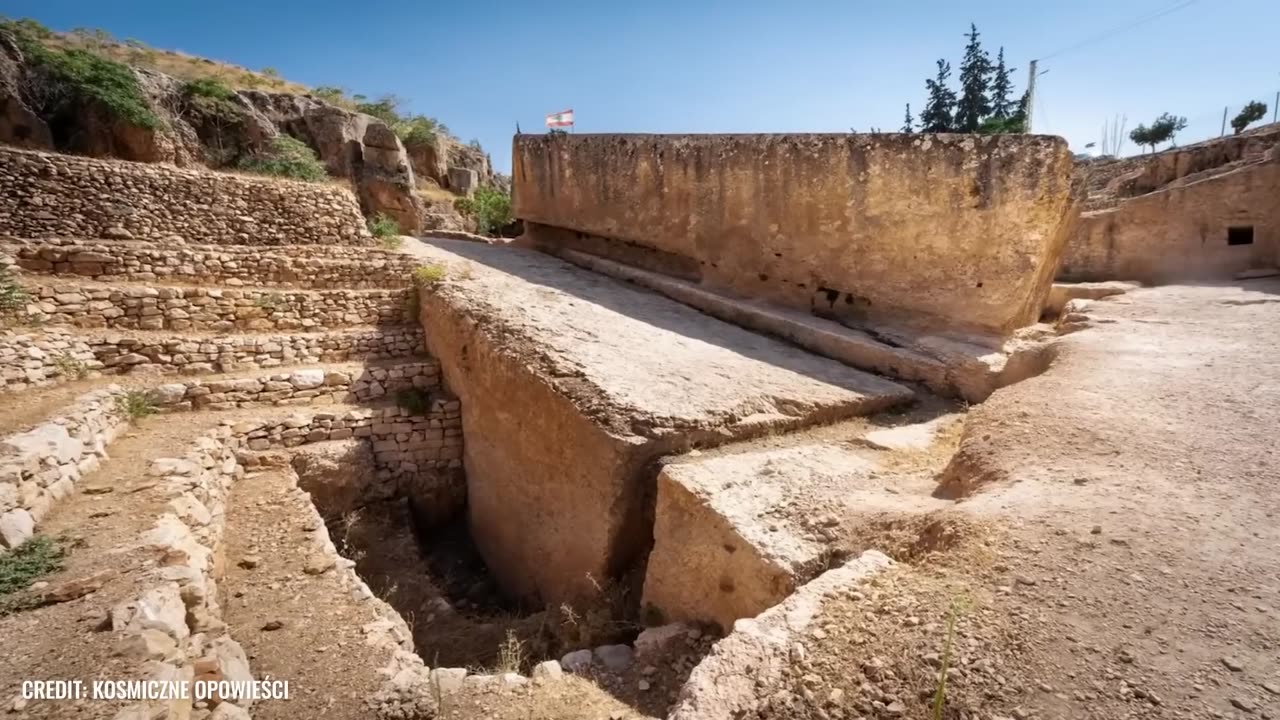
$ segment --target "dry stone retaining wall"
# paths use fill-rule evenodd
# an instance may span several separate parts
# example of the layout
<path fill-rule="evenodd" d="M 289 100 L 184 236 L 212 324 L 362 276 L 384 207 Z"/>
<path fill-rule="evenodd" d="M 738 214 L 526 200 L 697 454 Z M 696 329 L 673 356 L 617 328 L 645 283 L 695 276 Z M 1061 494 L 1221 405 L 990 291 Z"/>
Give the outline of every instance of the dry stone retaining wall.
<path fill-rule="evenodd" d="M 69 495 L 79 478 L 96 467 L 106 448 L 128 421 L 115 410 L 115 400 L 125 392 L 116 385 L 79 397 L 65 415 L 46 422 L 29 431 L 8 436 L 0 441 L 0 548 L 15 547 L 32 536 L 35 525 L 48 511 L 55 502 Z"/>
<path fill-rule="evenodd" d="M 267 368 L 321 361 L 332 362 L 361 359 L 409 357 L 423 352 L 424 346 L 421 330 L 410 325 L 367 331 L 315 335 L 235 336 L 200 338 L 173 337 L 160 338 L 113 335 L 85 338 L 63 328 L 53 328 L 22 335 L 9 330 L 0 334 L 0 392 L 19 391 L 32 387 L 108 373 L 150 372 L 196 374 Z"/>
<path fill-rule="evenodd" d="M 420 329 L 408 325 L 367 331 L 327 334 L 271 335 L 232 335 L 220 337 L 194 338 L 178 336 L 163 338 L 140 336 L 107 335 L 86 340 L 104 370 L 115 373 L 154 371 L 190 374 L 236 371 L 257 368 L 268 368 L 319 361 L 332 362 L 349 360 L 406 357 L 424 352 L 424 340 Z"/>
<path fill-rule="evenodd" d="M 197 409 L 222 410 L 271 406 L 298 405 L 319 402 L 368 402 L 411 389 L 427 392 L 440 390 L 440 372 L 438 362 L 426 361 L 393 366 L 364 368 L 359 374 L 315 369 L 305 369 L 263 377 L 205 381 L 199 380 L 163 384 L 151 389 L 150 395 L 157 406 L 167 410 L 186 410 Z"/>
<path fill-rule="evenodd" d="M 101 281 L 172 279 L 187 284 L 253 285 L 301 288 L 395 288 L 409 286 L 416 263 L 405 255 L 375 251 L 370 248 L 355 249 L 341 246 L 284 246 L 266 251 L 259 249 L 175 244 L 171 246 L 137 242 L 97 242 L 61 239 L 36 241 L 9 238 L 0 240 L 0 252 L 12 252 L 19 267 L 34 273 L 82 276 Z"/>
<path fill-rule="evenodd" d="M 102 363 L 95 357 L 93 349 L 83 340 L 63 329 L 51 329 L 39 335 L 18 334 L 11 331 L 0 332 L 0 392 L 23 390 L 31 387 L 69 380 L 78 379 L 80 375 L 91 376 L 102 368 Z"/>
<path fill-rule="evenodd" d="M 356 198 L 344 187 L 323 183 L 306 183 L 176 168 L 171 166 L 89 158 L 0 147 L 0 233 L 29 237 L 63 236 L 158 239 L 176 237 L 194 241 L 250 245 L 325 244 L 371 245 L 375 242 L 368 232 Z"/>
<path fill-rule="evenodd" d="M 51 284 L 27 286 L 32 299 L 27 314 L 41 317 L 45 322 L 89 328 L 121 328 L 147 330 L 243 331 L 317 329 L 370 324 L 393 324 L 405 322 L 406 293 L 394 290 L 268 291 L 252 289 L 230 289 L 191 287 L 84 286 Z"/>

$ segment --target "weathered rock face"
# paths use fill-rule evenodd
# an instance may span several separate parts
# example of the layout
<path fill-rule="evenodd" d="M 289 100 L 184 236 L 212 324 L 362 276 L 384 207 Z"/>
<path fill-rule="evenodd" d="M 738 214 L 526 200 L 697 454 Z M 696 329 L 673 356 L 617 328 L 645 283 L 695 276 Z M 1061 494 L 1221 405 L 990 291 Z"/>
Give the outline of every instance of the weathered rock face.
<path fill-rule="evenodd" d="M 1075 281 L 1129 280 L 1151 283 L 1185 281 L 1228 280 L 1243 270 L 1280 266 L 1280 207 L 1275 200 L 1280 193 L 1280 148 L 1275 149 L 1268 160 L 1247 164 L 1196 182 L 1175 184 L 1162 190 L 1123 200 L 1113 207 L 1083 214 L 1074 226 L 1059 273 L 1061 279 Z"/>
<path fill-rule="evenodd" d="M 419 177 L 430 179 L 442 188 L 447 187 L 448 155 L 448 139 L 438 135 L 433 137 L 429 141 L 406 146 L 415 174 Z"/>
<path fill-rule="evenodd" d="M 25 63 L 21 51 L 5 36 L 0 36 L 0 142 L 31 148 L 154 163 L 161 162 L 184 166 L 202 164 L 212 168 L 233 167 L 248 153 L 262 149 L 278 134 L 287 134 L 309 144 L 332 175 L 350 179 L 366 214 L 384 213 L 396 219 L 405 233 L 416 233 L 420 228 L 418 201 L 414 193 L 414 170 L 405 149 L 392 130 L 378 119 L 329 104 L 313 97 L 242 90 L 228 102 L 237 109 L 232 113 L 212 113 L 183 95 L 183 82 L 161 73 L 135 69 L 135 74 L 153 112 L 163 121 L 159 128 L 137 127 L 115 117 L 93 102 L 74 104 L 53 113 L 35 101 L 41 72 Z"/>
<path fill-rule="evenodd" d="M 1072 215 L 1071 180 L 1072 158 L 1063 139 L 1043 136 L 899 135 L 580 135 L 517 135 L 514 144 L 515 212 L 536 242 L 542 226 L 572 231 L 546 241 L 563 247 L 581 233 L 611 241 L 602 247 L 640 247 L 669 265 L 681 261 L 703 285 L 861 323 L 904 322 L 935 328 L 1005 335 L 1036 320 L 1058 262 Z"/>

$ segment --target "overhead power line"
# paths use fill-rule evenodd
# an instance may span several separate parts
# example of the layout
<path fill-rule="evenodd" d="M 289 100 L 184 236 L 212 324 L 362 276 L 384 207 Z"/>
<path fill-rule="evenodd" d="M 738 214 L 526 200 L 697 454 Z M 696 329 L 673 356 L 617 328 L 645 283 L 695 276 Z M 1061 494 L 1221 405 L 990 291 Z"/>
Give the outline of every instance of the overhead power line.
<path fill-rule="evenodd" d="M 1153 21 L 1183 9 L 1193 4 L 1199 0 L 1181 0 L 1171 6 L 1148 13 L 1125 24 L 1102 33 L 1082 40 L 1037 58 L 1042 62 L 1083 48 Z"/>

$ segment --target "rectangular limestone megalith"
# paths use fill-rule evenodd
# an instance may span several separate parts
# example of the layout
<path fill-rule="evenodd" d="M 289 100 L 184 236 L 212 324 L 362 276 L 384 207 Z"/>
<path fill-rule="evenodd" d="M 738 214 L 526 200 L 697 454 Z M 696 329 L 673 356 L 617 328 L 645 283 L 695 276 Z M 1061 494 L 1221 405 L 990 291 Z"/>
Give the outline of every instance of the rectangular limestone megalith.
<path fill-rule="evenodd" d="M 1036 320 L 1058 264 L 1074 209 L 1071 193 L 1072 158 L 1065 140 L 1050 136 L 894 134 L 602 135 L 517 135 L 513 144 L 514 211 L 535 243 L 582 250 L 697 281 L 710 288 L 767 299 L 841 319 L 912 324 L 1003 336 Z"/>
<path fill-rule="evenodd" d="M 436 240 L 413 247 L 423 262 L 442 268 L 444 279 L 420 288 L 420 317 L 431 353 L 440 361 L 445 384 L 462 402 L 468 518 L 475 543 L 503 589 L 526 600 L 550 604 L 591 602 L 609 583 L 629 575 L 648 548 L 657 458 L 698 445 L 713 445 L 777 429 L 795 428 L 874 412 L 911 399 L 910 389 L 709 317 L 679 303 L 525 248 Z"/>

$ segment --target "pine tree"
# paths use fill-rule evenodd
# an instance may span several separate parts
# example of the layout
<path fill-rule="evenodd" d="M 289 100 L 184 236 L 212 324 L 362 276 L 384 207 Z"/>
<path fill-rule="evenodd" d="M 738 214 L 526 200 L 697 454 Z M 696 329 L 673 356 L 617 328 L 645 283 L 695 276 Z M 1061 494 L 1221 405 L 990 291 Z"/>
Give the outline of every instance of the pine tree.
<path fill-rule="evenodd" d="M 979 34 L 975 25 L 971 23 L 971 32 L 965 36 L 969 39 L 960 68 L 961 95 L 956 106 L 954 124 L 957 131 L 964 132 L 975 132 L 984 118 L 991 114 L 992 108 L 988 92 L 992 67 L 989 56 L 982 48 L 979 39 Z"/>
<path fill-rule="evenodd" d="M 914 122 L 909 103 L 906 104 L 906 109 L 904 125 L 901 129 L 902 133 L 910 134 L 914 132 Z"/>
<path fill-rule="evenodd" d="M 956 94 L 946 85 L 951 73 L 951 64 L 944 59 L 937 60 L 938 73 L 935 79 L 926 80 L 928 99 L 920 118 L 920 132 L 935 133 L 951 132 L 953 128 L 953 114 L 956 104 Z"/>
<path fill-rule="evenodd" d="M 1013 88 L 1011 77 L 1016 68 L 1006 67 L 1003 55 L 1003 46 L 998 51 L 997 61 L 990 87 L 990 93 L 991 117 L 1002 120 L 1012 116 L 1016 111 L 1018 103 L 1012 100 Z"/>

